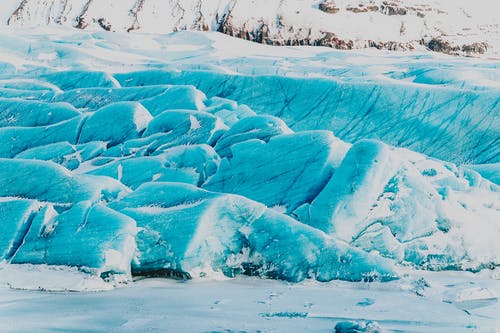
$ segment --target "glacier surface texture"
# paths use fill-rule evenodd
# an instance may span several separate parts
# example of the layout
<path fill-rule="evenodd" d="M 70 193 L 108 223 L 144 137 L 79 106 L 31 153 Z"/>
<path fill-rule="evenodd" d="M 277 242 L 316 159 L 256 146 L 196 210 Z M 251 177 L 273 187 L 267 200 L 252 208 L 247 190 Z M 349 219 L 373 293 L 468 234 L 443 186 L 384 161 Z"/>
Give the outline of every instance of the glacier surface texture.
<path fill-rule="evenodd" d="M 243 274 L 297 281 L 309 278 L 325 281 L 340 279 L 353 281 L 398 278 L 401 265 L 434 270 L 479 270 L 500 265 L 500 199 L 498 175 L 500 156 L 498 63 L 471 59 L 449 59 L 449 66 L 439 66 L 444 56 L 392 54 L 390 62 L 367 53 L 348 54 L 333 50 L 288 48 L 288 58 L 279 53 L 267 54 L 270 46 L 260 46 L 245 56 L 247 43 L 212 33 L 185 32 L 168 35 L 144 35 L 139 39 L 103 33 L 67 32 L 51 35 L 22 34 L 17 38 L 1 35 L 0 69 L 0 260 L 13 264 L 67 265 L 103 277 L 115 274 L 155 275 L 161 273 L 185 277 L 221 273 L 230 277 Z M 236 50 L 228 57 L 225 48 Z"/>

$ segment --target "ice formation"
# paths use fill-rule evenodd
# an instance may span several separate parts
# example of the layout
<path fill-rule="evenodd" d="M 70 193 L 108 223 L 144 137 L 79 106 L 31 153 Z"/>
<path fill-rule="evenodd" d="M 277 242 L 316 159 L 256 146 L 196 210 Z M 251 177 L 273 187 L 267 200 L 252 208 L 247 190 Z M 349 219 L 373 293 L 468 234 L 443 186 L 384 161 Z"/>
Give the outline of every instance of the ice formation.
<path fill-rule="evenodd" d="M 229 99 L 207 96 L 193 86 L 158 83 L 169 78 L 157 70 L 116 74 L 93 71 L 48 71 L 35 78 L 4 80 L 0 92 L 0 224 L 4 232 L 0 236 L 0 259 L 7 262 L 75 266 L 84 271 L 105 277 L 111 274 L 154 274 L 162 271 L 190 275 L 197 273 L 221 272 L 229 277 L 241 273 L 298 281 L 309 278 L 327 281 L 334 279 L 354 280 L 389 279 L 396 277 L 398 264 L 434 269 L 479 269 L 500 264 L 499 222 L 498 215 L 500 199 L 498 186 L 480 176 L 479 172 L 494 174 L 495 168 L 484 165 L 459 166 L 372 139 L 358 140 L 351 145 L 327 130 L 291 130 L 281 118 L 256 113 L 246 106 Z"/>

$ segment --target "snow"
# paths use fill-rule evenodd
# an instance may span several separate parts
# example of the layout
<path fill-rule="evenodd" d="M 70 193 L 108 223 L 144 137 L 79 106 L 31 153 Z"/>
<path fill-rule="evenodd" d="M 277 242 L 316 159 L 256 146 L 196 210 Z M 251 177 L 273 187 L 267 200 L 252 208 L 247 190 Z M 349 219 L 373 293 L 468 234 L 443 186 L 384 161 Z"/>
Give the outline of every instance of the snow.
<path fill-rule="evenodd" d="M 7 288 L 14 290 L 30 290 L 60 292 L 64 291 L 75 292 L 81 292 L 90 291 L 94 292 L 101 291 L 110 290 L 120 285 L 118 278 L 117 283 L 104 281 L 100 276 L 89 274 L 74 267 L 52 265 L 10 264 L 0 263 L 0 288 L 1 292 L 5 292 Z M 2 302 L 6 294 L 2 294 Z"/>
<path fill-rule="evenodd" d="M 1 20 L 0 22 L 3 24 L 6 24 L 9 18 L 15 10 L 19 5 L 19 1 L 17 0 L 6 0 L 2 2 L 2 12 L 1 10 L 2 15 L 0 16 Z"/>
<path fill-rule="evenodd" d="M 32 0 L 24 1 L 16 0 L 20 7 L 15 11 L 15 1 L 9 0 L 2 8 L 5 18 L 10 26 L 35 27 L 50 25 L 58 25 L 88 29 L 92 31 L 102 30 L 155 33 L 168 33 L 181 30 L 224 31 L 229 34 L 266 43 L 309 45 L 332 34 L 351 47 L 357 48 L 385 44 L 384 49 L 423 49 L 422 42 L 428 42 L 433 39 L 443 40 L 460 49 L 452 51 L 468 55 L 467 46 L 487 41 L 487 50 L 482 52 L 497 58 L 500 43 L 496 12 L 499 6 L 489 0 L 468 1 L 438 0 L 407 0 L 384 3 L 380 0 L 338 0 L 331 3 L 339 10 L 335 13 L 326 13 L 319 9 L 319 4 L 325 2 L 316 0 L 255 0 L 251 1 L 207 0 L 189 0 L 164 2 L 157 0 L 142 1 L 138 2 L 130 0 L 117 2 L 112 0 L 92 1 L 78 0 L 51 1 Z"/>
<path fill-rule="evenodd" d="M 100 331 L 178 328 L 195 331 L 312 329 L 332 331 L 358 325 L 358 330 L 455 331 L 481 330 L 495 332 L 498 326 L 498 290 L 500 189 L 498 185 L 498 66 L 495 61 L 452 58 L 421 53 L 340 52 L 322 48 L 270 48 L 212 33 L 181 32 L 167 35 L 106 33 L 71 30 L 47 30 L 47 34 L 26 30 L 16 35 L 0 33 L 0 58 L 7 70 L 0 75 L 0 227 L 0 303 L 2 318 L 24 310 L 34 317 L 20 323 L 0 319 L 0 331 L 32 330 L 34 326 L 65 329 L 89 328 Z M 124 285 L 108 293 L 61 295 L 6 290 L 2 286 L 21 289 L 81 291 L 107 290 Z M 156 275 L 194 280 L 182 283 L 155 280 L 133 281 Z M 40 318 L 63 309 L 56 321 L 40 324 Z M 276 307 L 270 290 L 276 290 L 287 296 Z M 95 320 L 78 317 L 78 311 L 89 311 Z M 81 303 L 103 301 L 94 310 Z M 34 303 L 8 301 L 26 296 Z M 220 57 L 223 48 L 233 48 L 232 54 Z M 184 304 L 186 311 L 177 310 L 173 304 Z M 408 309 L 418 307 L 418 318 Z"/>
<path fill-rule="evenodd" d="M 161 279 L 146 279 L 106 292 L 91 292 L 99 289 L 106 290 L 110 288 L 104 282 L 82 277 L 76 272 L 27 266 L 1 267 L 0 284 L 4 284 L 8 277 L 18 274 L 12 287 L 22 289 L 34 281 L 41 287 L 64 286 L 71 290 L 79 289 L 88 292 L 45 292 L 23 291 L 0 288 L 0 329 L 5 332 L 50 330 L 77 331 L 84 329 L 99 332 L 135 332 L 143 330 L 198 332 L 212 331 L 283 332 L 307 331 L 312 332 L 333 332 L 337 324 L 348 322 L 360 324 L 371 322 L 385 332 L 479 332 L 498 333 L 499 287 L 498 282 L 492 279 L 493 275 L 449 272 L 417 272 L 402 280 L 383 283 L 352 283 L 337 281 L 326 283 L 313 283 L 309 281 L 297 284 L 243 277 L 227 280 L 194 280 L 183 282 Z"/>

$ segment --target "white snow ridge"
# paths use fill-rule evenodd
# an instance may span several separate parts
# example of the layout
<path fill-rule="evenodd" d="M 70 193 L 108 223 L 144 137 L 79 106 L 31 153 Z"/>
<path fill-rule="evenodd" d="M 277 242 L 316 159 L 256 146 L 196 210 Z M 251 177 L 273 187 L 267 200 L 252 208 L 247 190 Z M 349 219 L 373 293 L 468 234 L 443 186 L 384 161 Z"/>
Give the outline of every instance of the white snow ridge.
<path fill-rule="evenodd" d="M 486 0 L 332 0 L 249 0 L 182 0 L 172 1 L 150 0 L 124 0 L 120 1 L 106 0 L 9 0 L 5 13 L 13 13 L 6 18 L 7 25 L 18 26 L 63 25 L 86 29 L 100 29 L 116 31 L 137 31 L 157 33 L 166 33 L 182 30 L 214 30 L 241 38 L 272 45 L 316 45 L 344 49 L 373 47 L 379 49 L 400 50 L 429 49 L 450 54 L 498 56 L 500 41 L 498 37 L 499 27 L 497 13 L 500 8 L 494 1 Z"/>

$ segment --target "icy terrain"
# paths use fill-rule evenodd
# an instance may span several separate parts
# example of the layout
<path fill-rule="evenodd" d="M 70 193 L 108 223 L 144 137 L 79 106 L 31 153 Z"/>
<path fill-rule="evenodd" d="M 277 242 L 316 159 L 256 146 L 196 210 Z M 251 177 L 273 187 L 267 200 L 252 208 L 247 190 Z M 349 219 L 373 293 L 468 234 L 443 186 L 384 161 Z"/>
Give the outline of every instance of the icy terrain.
<path fill-rule="evenodd" d="M 138 281 L 131 285 L 105 292 L 53 293 L 0 289 L 0 330 L 7 333 L 16 332 L 211 332 L 331 332 L 439 333 L 446 332 L 461 333 L 474 332 L 499 333 L 498 319 L 500 290 L 498 282 L 493 276 L 451 272 L 429 273 L 424 272 L 399 281 L 384 283 L 351 283 L 340 281 L 325 283 L 306 282 L 297 284 L 287 284 L 276 281 L 247 278 L 238 278 L 225 281 L 198 281 L 178 282 L 170 280 L 149 279 Z M 372 330 L 344 331 L 335 331 L 334 327 L 345 327 L 349 325 L 358 325 Z M 59 283 L 74 281 L 74 276 L 61 279 L 60 275 L 52 274 L 50 279 Z M 19 288 L 28 283 L 19 282 L 12 286 Z M 32 280 L 37 275 L 29 275 Z M 28 268 L 23 275 L 30 273 Z"/>
<path fill-rule="evenodd" d="M 90 33 L 71 30 L 51 30 L 41 35 L 38 29 L 12 35 L 13 29 L 8 29 L 0 38 L 0 61 L 5 78 L 12 80 L 22 72 L 17 85 L 30 86 L 31 80 L 48 71 L 64 70 L 116 72 L 114 76 L 96 73 L 94 80 L 110 87 L 172 84 L 191 85 L 201 90 L 208 98 L 219 96 L 247 105 L 258 114 L 269 114 L 281 118 L 294 131 L 318 129 L 332 130 L 342 141 L 353 142 L 363 138 L 378 139 L 391 145 L 408 148 L 439 159 L 460 164 L 490 164 L 500 162 L 500 146 L 498 142 L 498 129 L 500 125 L 498 97 L 500 93 L 498 62 L 475 59 L 456 58 L 426 53 L 355 52 L 349 53 L 322 48 L 287 47 L 277 48 L 228 38 L 220 34 L 183 32 L 167 35 Z M 77 87 L 80 77 L 73 72 L 65 78 L 66 82 L 60 89 L 66 90 Z M 57 85 L 61 79 L 49 75 L 45 80 Z M 36 93 L 49 97 L 49 87 Z"/>
<path fill-rule="evenodd" d="M 429 49 L 434 51 L 457 55 L 498 57 L 500 47 L 498 18 L 499 4 L 493 0 L 308 0 L 173 0 L 169 1 L 155 0 L 3 0 L 1 8 L 4 22 L 12 26 L 31 26 L 60 25 L 95 30 L 165 33 L 182 30 L 209 30 L 222 32 L 229 35 L 270 45 L 307 45 L 326 46 L 341 49 L 370 48 L 397 50 Z"/>
<path fill-rule="evenodd" d="M 64 39 L 65 44 L 28 35 L 1 44 L 24 54 L 25 63 L 6 64 L 1 86 L 0 204 L 7 233 L 2 234 L 2 259 L 14 264 L 43 264 L 75 266 L 96 275 L 123 274 L 153 274 L 165 270 L 187 275 L 220 272 L 229 277 L 241 273 L 299 281 L 309 277 L 324 281 L 335 279 L 358 280 L 396 278 L 395 262 L 433 270 L 452 269 L 478 270 L 499 264 L 499 186 L 480 176 L 481 166 L 462 166 L 358 136 L 348 144 L 314 122 L 314 110 L 295 95 L 298 104 L 273 113 L 284 118 L 297 117 L 305 120 L 293 130 L 283 120 L 223 97 L 208 97 L 194 86 L 177 84 L 185 75 L 216 88 L 218 83 L 239 58 L 223 59 L 219 70 L 178 72 L 167 69 L 180 63 L 165 61 L 164 69 L 130 72 L 120 67 L 120 73 L 84 70 L 80 61 L 102 62 L 95 69 L 109 65 L 104 53 L 114 45 L 95 38 L 100 35 L 77 34 Z M 443 112 L 478 119 L 474 126 L 437 113 L 432 102 L 420 121 L 410 118 L 412 126 L 400 121 L 393 130 L 422 146 L 434 127 L 429 125 L 444 118 L 449 124 L 435 126 L 436 137 L 454 127 L 476 146 L 470 152 L 480 161 L 498 161 L 498 89 L 495 84 L 469 82 L 470 88 L 453 81 L 444 88 L 426 84 L 427 94 L 452 91 L 464 101 L 473 100 L 459 113 L 451 102 L 442 107 Z M 337 85 L 344 79 L 291 76 L 269 75 L 261 76 L 234 75 L 239 79 L 269 80 L 268 88 L 291 94 L 301 86 L 295 80 L 306 80 L 310 97 L 322 93 L 322 85 Z M 179 52 L 197 56 L 196 49 L 216 48 L 219 36 L 184 33 L 180 36 L 152 37 Z M 371 111 L 386 116 L 372 104 L 360 119 L 360 127 L 366 126 Z M 481 72 L 490 63 L 458 61 L 455 66 L 477 66 Z M 72 44 L 86 42 L 91 37 L 93 59 L 87 57 L 88 48 Z M 390 83 L 391 79 L 367 73 L 367 78 Z M 411 105 L 398 111 L 405 117 L 416 109 Z M 139 57 L 137 67 L 157 68 Z M 362 90 L 366 83 L 356 83 L 356 77 L 348 84 Z M 342 113 L 326 98 L 324 107 Z M 402 84 L 410 92 L 422 83 Z M 272 103 L 278 94 L 271 90 L 266 103 Z M 192 47 L 177 44 L 178 38 L 185 38 Z M 449 152 L 453 147 L 447 138 L 441 138 Z M 118 44 L 121 37 L 101 35 Z M 333 51 L 321 57 L 346 56 Z M 54 72 L 54 65 L 68 70 Z M 494 67 L 487 68 L 494 75 L 499 74 Z M 280 86 L 280 79 L 291 88 Z M 247 85 L 232 82 L 237 88 Z M 306 50 L 290 49 L 301 54 Z M 381 105 L 387 105 L 380 94 Z"/>
<path fill-rule="evenodd" d="M 195 302 L 198 289 L 224 294 L 226 287 L 254 303 L 240 303 L 240 311 L 255 314 L 255 326 L 243 327 L 217 319 L 189 328 L 193 331 L 270 330 L 285 319 L 320 331 L 337 323 L 355 320 L 366 331 L 379 324 L 389 330 L 428 332 L 444 328 L 455 331 L 482 330 L 492 332 L 498 327 L 498 266 L 500 262 L 500 198 L 498 182 L 500 155 L 499 62 L 417 53 L 344 52 L 325 48 L 275 47 L 255 44 L 214 33 L 183 32 L 166 35 L 91 32 L 72 30 L 22 31 L 14 35 L 11 27 L 0 33 L 0 221 L 0 286 L 21 289 L 93 291 L 107 289 L 142 277 L 163 276 L 195 280 L 182 285 L 159 282 L 161 293 L 153 296 L 156 282 L 142 282 L 104 294 L 61 297 L 56 309 L 44 306 L 59 297 L 0 290 L 0 306 L 9 314 L 24 310 L 11 304 L 23 297 L 39 299 L 38 306 L 48 312 L 96 297 L 108 308 L 120 303 L 143 310 L 129 298 L 137 293 L 145 303 L 171 290 L 177 302 L 186 297 L 190 315 L 175 313 L 171 326 L 220 307 L 226 317 L 234 296 L 213 299 L 213 309 Z M 142 327 L 161 328 L 162 314 L 144 310 L 148 317 L 142 322 L 113 311 L 92 329 L 104 331 L 121 324 L 126 332 Z M 262 300 L 276 289 L 285 294 L 288 288 L 325 295 L 319 310 L 311 310 L 292 295 L 276 308 Z M 437 307 L 442 311 L 412 319 L 412 313 L 383 315 L 399 306 L 390 302 L 401 295 L 401 306 Z M 326 297 L 339 298 L 343 290 L 360 308 L 369 307 L 366 316 L 342 306 L 329 308 Z M 283 282 L 266 282 L 253 292 L 237 285 L 258 282 L 241 274 L 303 283 L 289 287 Z M 1 322 L 0 329 L 28 331 L 33 327 Z M 60 320 L 58 326 L 72 330 L 77 322 Z M 31 322 L 36 324 L 45 315 L 39 308 Z M 95 319 L 97 310 L 83 307 Z M 387 289 L 394 290 L 395 296 L 383 296 Z M 371 291 L 367 294 L 357 289 L 363 286 Z M 203 302 L 216 296 L 208 293 Z"/>

